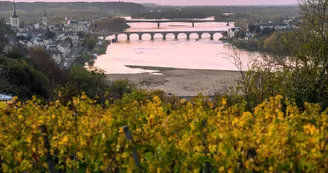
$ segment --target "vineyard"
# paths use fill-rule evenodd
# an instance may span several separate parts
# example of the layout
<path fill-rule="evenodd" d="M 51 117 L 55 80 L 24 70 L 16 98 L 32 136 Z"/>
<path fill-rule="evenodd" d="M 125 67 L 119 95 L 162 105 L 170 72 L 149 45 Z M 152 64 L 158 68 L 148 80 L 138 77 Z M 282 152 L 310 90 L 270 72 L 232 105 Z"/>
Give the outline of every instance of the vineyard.
<path fill-rule="evenodd" d="M 135 99 L 127 96 L 111 105 L 108 101 L 105 105 L 98 104 L 83 95 L 66 105 L 58 101 L 46 104 L 35 98 L 24 103 L 0 103 L 0 172 L 113 172 L 117 173 L 128 172 L 170 172 L 174 173 L 193 172 L 197 173 L 222 172 L 328 172 L 328 112 L 321 109 L 319 105 L 315 104 L 304 103 L 304 110 L 300 110 L 293 101 L 279 96 L 270 99 L 255 107 L 253 112 L 245 112 L 242 105 L 228 106 L 227 100 L 223 99 L 217 104 L 200 97 L 191 101 L 181 100 L 173 104 L 165 103 L 157 96 L 147 99 Z"/>

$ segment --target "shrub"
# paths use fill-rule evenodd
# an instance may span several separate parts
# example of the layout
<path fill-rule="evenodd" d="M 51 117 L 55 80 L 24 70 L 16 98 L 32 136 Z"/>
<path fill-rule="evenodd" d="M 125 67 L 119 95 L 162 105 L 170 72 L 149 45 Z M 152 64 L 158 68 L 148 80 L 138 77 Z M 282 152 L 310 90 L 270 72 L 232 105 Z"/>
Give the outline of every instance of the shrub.
<path fill-rule="evenodd" d="M 41 105 L 38 99 L 34 98 L 24 104 L 16 103 L 10 106 L 0 106 L 0 136 L 1 172 L 7 172 L 60 171 L 72 171 L 91 172 L 95 171 L 124 172 L 169 172 L 173 170 L 177 172 L 211 172 L 269 172 L 323 172 L 327 170 L 328 154 L 328 123 L 327 111 L 323 111 L 318 104 L 304 103 L 304 111 L 300 110 L 293 102 L 280 96 L 273 97 L 256 106 L 252 112 L 241 111 L 240 105 L 228 106 L 223 98 L 217 105 L 201 97 L 191 101 L 180 100 L 181 107 L 173 108 L 168 104 L 164 103 L 156 96 L 143 102 L 138 102 L 132 99 L 121 105 L 105 103 L 106 106 L 96 104 L 82 93 L 82 97 L 74 98 L 68 108 L 59 101 L 52 102 L 46 105 Z M 287 105 L 284 109 L 281 104 Z"/>

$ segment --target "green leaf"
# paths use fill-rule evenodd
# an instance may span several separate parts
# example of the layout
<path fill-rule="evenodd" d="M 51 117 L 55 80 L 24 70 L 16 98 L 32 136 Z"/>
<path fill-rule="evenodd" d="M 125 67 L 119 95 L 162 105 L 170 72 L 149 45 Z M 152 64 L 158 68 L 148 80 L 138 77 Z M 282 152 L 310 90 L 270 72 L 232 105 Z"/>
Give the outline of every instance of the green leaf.
<path fill-rule="evenodd" d="M 145 159 L 149 161 L 153 159 L 153 155 L 152 152 L 147 152 L 145 155 Z"/>

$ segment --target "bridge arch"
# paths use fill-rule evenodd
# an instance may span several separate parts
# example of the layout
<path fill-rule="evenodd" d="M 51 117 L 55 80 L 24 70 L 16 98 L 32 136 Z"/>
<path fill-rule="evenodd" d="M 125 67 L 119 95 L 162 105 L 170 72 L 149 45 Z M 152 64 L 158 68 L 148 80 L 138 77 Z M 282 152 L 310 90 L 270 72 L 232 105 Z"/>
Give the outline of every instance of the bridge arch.
<path fill-rule="evenodd" d="M 204 38 L 210 38 L 214 35 L 212 33 L 208 32 L 203 32 L 202 34 L 201 32 L 201 37 Z"/>
<path fill-rule="evenodd" d="M 178 37 L 178 33 L 172 33 L 174 32 L 170 33 L 166 33 L 164 34 L 163 32 L 163 39 L 167 39 L 168 38 L 173 39 L 171 38 L 175 39 L 178 39 L 177 35 Z"/>
<path fill-rule="evenodd" d="M 182 33 L 178 33 L 178 37 L 180 38 L 188 38 L 188 34 L 186 33 L 180 32 Z M 183 34 L 183 37 L 182 36 Z"/>
<path fill-rule="evenodd" d="M 199 34 L 196 32 L 192 32 L 188 33 L 190 34 L 190 39 L 199 39 Z"/>
<path fill-rule="evenodd" d="M 152 34 L 148 33 L 142 33 L 141 36 L 142 39 L 152 39 Z"/>
<path fill-rule="evenodd" d="M 118 33 L 114 34 L 114 37 L 118 39 L 118 38 L 122 38 L 121 39 L 125 37 L 128 40 L 132 39 L 130 38 L 136 39 L 140 39 L 138 40 L 149 38 L 150 36 L 150 39 L 160 38 L 164 40 L 165 40 L 168 38 L 172 38 L 177 39 L 183 35 L 188 39 L 199 39 L 203 37 L 208 37 L 212 40 L 213 40 L 215 36 L 215 39 L 220 38 L 223 36 L 224 36 L 225 31 L 178 31 L 160 31 L 156 32 L 150 31 L 152 32 L 126 32 Z"/>
<path fill-rule="evenodd" d="M 138 39 L 139 38 L 139 34 L 137 33 L 126 33 L 127 37 L 128 40 L 132 40 L 131 39 L 135 40 L 137 38 Z"/>
<path fill-rule="evenodd" d="M 223 33 L 217 32 L 216 31 L 213 35 L 214 39 L 216 40 L 221 38 L 224 37 Z"/>
<path fill-rule="evenodd" d="M 153 37 L 154 39 L 158 38 L 163 39 L 163 34 L 161 33 L 154 33 Z"/>
<path fill-rule="evenodd" d="M 128 38 L 128 35 L 124 33 L 118 33 L 120 34 L 115 34 L 112 38 L 117 40 L 124 39 L 124 40 Z"/>

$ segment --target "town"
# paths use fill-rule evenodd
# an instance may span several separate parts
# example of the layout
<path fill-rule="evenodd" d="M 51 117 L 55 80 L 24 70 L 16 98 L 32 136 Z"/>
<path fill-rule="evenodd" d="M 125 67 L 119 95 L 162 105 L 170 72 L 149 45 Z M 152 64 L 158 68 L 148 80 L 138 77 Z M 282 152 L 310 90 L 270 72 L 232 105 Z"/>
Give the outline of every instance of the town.
<path fill-rule="evenodd" d="M 22 24 L 16 10 L 16 5 L 14 1 L 13 6 L 13 13 L 9 20 L 7 20 L 6 24 L 11 26 L 11 28 L 15 31 L 16 35 L 13 37 L 8 36 L 7 39 L 8 43 L 3 51 L 9 52 L 12 47 L 17 43 L 18 43 L 28 49 L 35 47 L 44 47 L 47 51 L 52 57 L 57 64 L 64 68 L 68 68 L 76 59 L 78 57 L 86 56 L 95 57 L 97 56 L 97 52 L 93 51 L 94 48 L 103 46 L 103 39 L 98 39 L 94 42 L 92 46 L 89 46 L 90 49 L 85 49 L 86 36 L 89 32 L 89 29 L 91 25 L 90 21 L 83 22 L 76 20 L 70 20 L 66 19 L 65 23 L 51 24 L 48 23 L 47 14 L 45 9 L 43 12 L 43 16 L 40 16 L 40 21 L 34 24 L 26 25 L 22 25 Z"/>

